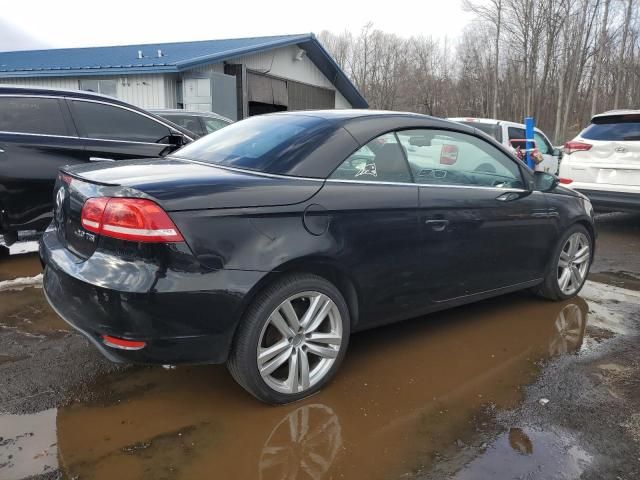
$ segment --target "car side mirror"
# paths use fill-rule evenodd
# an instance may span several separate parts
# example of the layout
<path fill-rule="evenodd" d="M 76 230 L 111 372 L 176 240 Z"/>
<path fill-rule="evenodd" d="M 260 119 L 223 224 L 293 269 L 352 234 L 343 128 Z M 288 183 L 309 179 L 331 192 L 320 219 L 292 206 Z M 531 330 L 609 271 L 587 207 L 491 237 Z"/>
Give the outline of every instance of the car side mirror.
<path fill-rule="evenodd" d="M 172 132 L 168 137 L 168 140 L 167 138 L 169 144 L 176 147 L 180 147 L 188 143 L 188 141 L 185 137 L 185 136 L 181 134 L 176 132 Z"/>
<path fill-rule="evenodd" d="M 534 189 L 538 191 L 544 192 L 548 192 L 553 190 L 557 187 L 560 182 L 558 177 L 552 174 L 545 172 L 536 171 L 534 174 Z"/>

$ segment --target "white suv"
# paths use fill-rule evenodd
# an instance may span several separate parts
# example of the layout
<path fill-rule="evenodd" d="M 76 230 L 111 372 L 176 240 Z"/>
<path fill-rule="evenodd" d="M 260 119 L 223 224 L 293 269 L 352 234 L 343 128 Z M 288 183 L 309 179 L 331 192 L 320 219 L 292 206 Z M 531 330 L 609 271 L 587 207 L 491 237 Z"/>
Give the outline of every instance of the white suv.
<path fill-rule="evenodd" d="M 640 211 L 640 110 L 616 110 L 594 116 L 590 124 L 576 137 L 564 145 L 565 154 L 560 171 L 560 176 L 572 180 L 570 187 L 588 196 L 595 207 L 602 210 L 633 211 Z"/>
<path fill-rule="evenodd" d="M 513 148 L 512 141 L 521 141 L 526 138 L 525 125 L 501 120 L 480 118 L 465 118 L 459 117 L 447 119 L 471 126 L 488 134 L 506 147 Z M 539 164 L 534 169 L 558 175 L 560 159 L 563 153 L 558 149 L 554 148 L 544 133 L 536 127 L 534 131 L 535 145 L 543 157 L 543 161 Z"/>

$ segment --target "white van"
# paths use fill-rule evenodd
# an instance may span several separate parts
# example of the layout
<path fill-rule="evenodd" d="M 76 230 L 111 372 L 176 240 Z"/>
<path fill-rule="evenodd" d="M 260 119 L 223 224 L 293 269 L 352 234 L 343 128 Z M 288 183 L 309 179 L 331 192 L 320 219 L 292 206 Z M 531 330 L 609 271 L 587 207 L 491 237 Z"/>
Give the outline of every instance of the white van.
<path fill-rule="evenodd" d="M 522 140 L 526 138 L 525 125 L 501 120 L 480 118 L 457 117 L 447 119 L 468 125 L 478 129 L 491 136 L 506 147 L 513 148 L 511 141 Z M 535 127 L 534 134 L 536 147 L 542 155 L 544 160 L 540 164 L 536 165 L 535 170 L 547 172 L 557 175 L 559 171 L 559 166 L 562 155 L 562 151 L 553 147 L 547 136 L 539 129 Z"/>

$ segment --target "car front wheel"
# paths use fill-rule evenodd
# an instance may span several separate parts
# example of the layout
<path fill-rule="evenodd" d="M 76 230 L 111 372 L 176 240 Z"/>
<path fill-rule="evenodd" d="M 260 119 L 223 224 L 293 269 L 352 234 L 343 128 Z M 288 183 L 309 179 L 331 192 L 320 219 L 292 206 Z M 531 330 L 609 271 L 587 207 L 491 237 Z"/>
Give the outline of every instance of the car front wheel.
<path fill-rule="evenodd" d="M 581 289 L 585 282 L 592 262 L 593 246 L 592 237 L 583 225 L 574 225 L 564 234 L 556 249 L 551 265 L 546 274 L 544 282 L 534 290 L 540 296 L 553 300 L 563 300 L 575 296 Z"/>
<path fill-rule="evenodd" d="M 336 287 L 323 278 L 308 274 L 296 274 L 284 277 L 260 293 L 250 306 L 238 328 L 227 365 L 231 374 L 240 385 L 257 398 L 267 403 L 282 404 L 298 400 L 314 393 L 326 385 L 336 372 L 347 349 L 350 331 L 349 313 L 345 300 Z"/>

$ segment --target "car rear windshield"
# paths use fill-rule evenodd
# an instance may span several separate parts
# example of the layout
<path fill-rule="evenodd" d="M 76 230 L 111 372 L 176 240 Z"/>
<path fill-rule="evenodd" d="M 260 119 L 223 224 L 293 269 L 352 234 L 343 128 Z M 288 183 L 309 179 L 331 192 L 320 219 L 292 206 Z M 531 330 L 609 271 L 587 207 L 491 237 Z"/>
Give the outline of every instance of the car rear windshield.
<path fill-rule="evenodd" d="M 608 141 L 640 141 L 640 115 L 634 115 L 632 116 L 613 116 L 594 119 L 591 124 L 582 132 L 580 136 L 585 139 Z"/>
<path fill-rule="evenodd" d="M 475 128 L 489 135 L 495 139 L 501 142 L 501 136 L 499 133 L 499 126 L 496 124 L 476 122 L 459 122 L 464 124 Z"/>
<path fill-rule="evenodd" d="M 253 117 L 230 125 L 212 133 L 186 146 L 172 154 L 171 156 L 214 164 L 277 174 L 289 172 L 302 160 L 326 139 L 328 132 L 334 128 L 331 123 L 321 118 L 303 115 L 267 115 Z"/>

